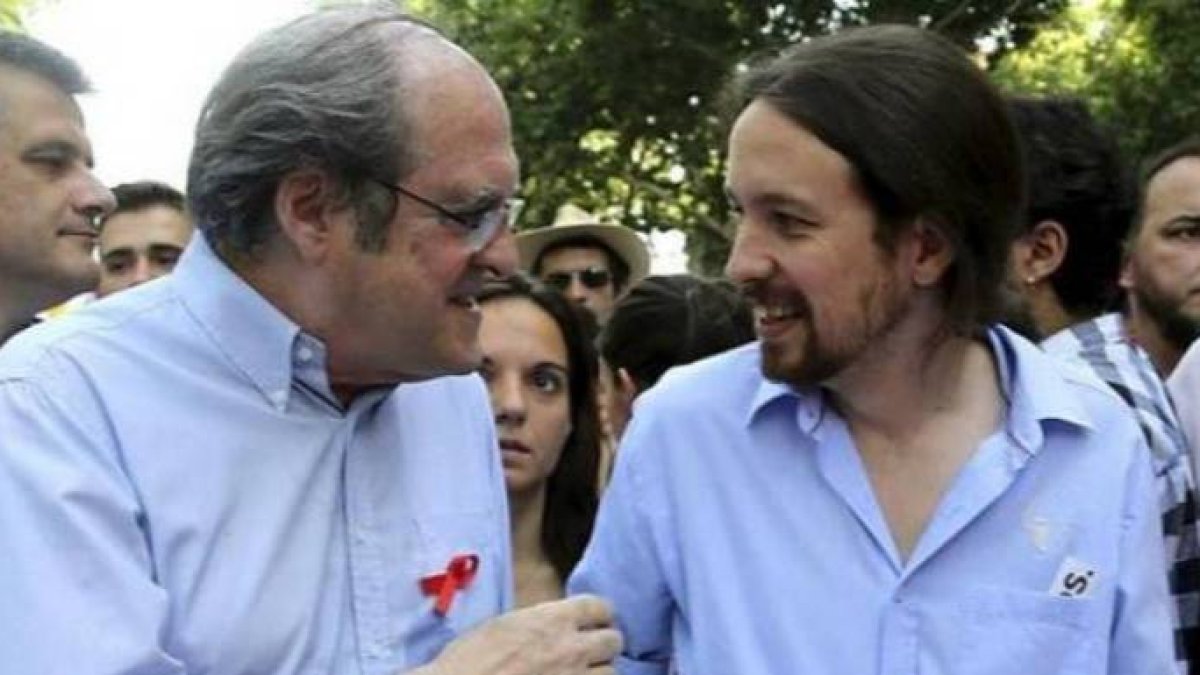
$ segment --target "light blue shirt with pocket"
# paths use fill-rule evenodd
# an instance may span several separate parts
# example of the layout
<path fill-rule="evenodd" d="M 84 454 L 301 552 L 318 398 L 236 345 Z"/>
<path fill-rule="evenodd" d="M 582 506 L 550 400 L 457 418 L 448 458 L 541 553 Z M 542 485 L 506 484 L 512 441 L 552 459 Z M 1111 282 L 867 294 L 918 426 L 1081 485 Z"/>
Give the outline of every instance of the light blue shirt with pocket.
<path fill-rule="evenodd" d="M 230 271 L 197 235 L 172 274 L 24 332 L 0 350 L 0 655 L 0 673 L 28 675 L 270 675 L 275 674 L 384 675 L 426 662 L 456 635 L 510 607 L 512 598 L 507 508 L 486 390 L 477 376 L 438 379 L 364 394 L 345 409 L 336 403 L 325 375 L 324 349 Z M 479 565 L 440 614 L 422 579 L 444 574 L 454 558 L 473 558 Z"/>
<path fill-rule="evenodd" d="M 1065 367 L 1003 328 L 988 334 L 1008 406 L 1001 427 L 980 445 L 951 484 L 907 561 L 900 558 L 846 424 L 817 391 L 800 392 L 762 379 L 757 344 L 673 371 L 640 401 L 619 452 L 615 476 L 604 497 L 592 541 L 570 581 L 570 591 L 598 593 L 611 599 L 627 642 L 618 670 L 624 675 L 665 674 L 670 666 L 687 675 L 1167 675 L 1176 672 L 1157 503 L 1144 439 L 1124 405 L 1099 381 Z"/>

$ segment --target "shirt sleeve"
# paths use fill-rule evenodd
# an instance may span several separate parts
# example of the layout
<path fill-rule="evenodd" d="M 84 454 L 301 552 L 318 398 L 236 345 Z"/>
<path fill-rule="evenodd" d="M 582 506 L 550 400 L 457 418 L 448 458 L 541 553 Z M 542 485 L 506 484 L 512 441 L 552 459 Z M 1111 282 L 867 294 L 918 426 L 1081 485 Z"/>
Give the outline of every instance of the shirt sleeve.
<path fill-rule="evenodd" d="M 19 378 L 0 381 L 0 557 L 0 660 L 3 672 L 56 674 L 173 675 L 185 672 L 181 663 L 169 656 L 159 644 L 166 622 L 168 599 L 163 589 L 155 583 L 144 518 L 132 485 L 125 473 L 100 405 L 81 374 L 63 375 L 69 366 L 35 381 Z"/>
<path fill-rule="evenodd" d="M 674 605 L 668 582 L 666 564 L 659 552 L 664 550 L 661 504 L 663 484 L 646 479 L 644 460 L 650 460 L 652 442 L 645 438 L 645 427 L 636 424 L 630 428 L 618 456 L 614 475 L 602 499 L 592 537 L 583 557 L 568 582 L 568 594 L 591 593 L 602 597 L 612 603 L 625 643 L 623 654 L 616 661 L 617 672 L 623 675 L 665 675 L 668 671 L 671 648 L 671 627 Z"/>
<path fill-rule="evenodd" d="M 1167 588 L 1161 529 L 1149 452 L 1140 442 L 1127 473 L 1125 505 L 1122 526 L 1120 565 L 1109 664 L 1109 675 L 1170 675 L 1178 672 L 1173 650 L 1170 598 Z"/>

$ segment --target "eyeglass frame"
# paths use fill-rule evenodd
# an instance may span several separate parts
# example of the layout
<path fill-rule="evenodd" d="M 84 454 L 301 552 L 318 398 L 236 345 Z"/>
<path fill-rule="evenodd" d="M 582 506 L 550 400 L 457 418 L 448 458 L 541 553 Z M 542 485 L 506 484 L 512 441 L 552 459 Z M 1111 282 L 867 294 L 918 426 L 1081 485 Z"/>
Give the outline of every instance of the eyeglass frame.
<path fill-rule="evenodd" d="M 547 285 L 562 291 L 567 290 L 576 279 L 585 287 L 591 290 L 599 290 L 609 286 L 615 287 L 616 280 L 612 270 L 599 266 L 594 265 L 582 269 L 547 272 L 541 275 L 541 280 Z M 596 281 L 588 281 L 589 276 L 595 278 L 597 274 L 602 280 Z M 552 281 L 554 277 L 558 278 Z"/>
<path fill-rule="evenodd" d="M 438 203 L 399 185 L 372 178 L 372 181 L 396 194 L 404 196 L 434 211 L 443 219 L 451 221 L 461 227 L 471 252 L 478 252 L 487 246 L 502 229 L 513 229 L 525 204 L 525 199 L 514 197 L 506 198 L 496 206 L 466 214 L 456 213 Z M 493 220 L 486 220 L 490 215 Z"/>

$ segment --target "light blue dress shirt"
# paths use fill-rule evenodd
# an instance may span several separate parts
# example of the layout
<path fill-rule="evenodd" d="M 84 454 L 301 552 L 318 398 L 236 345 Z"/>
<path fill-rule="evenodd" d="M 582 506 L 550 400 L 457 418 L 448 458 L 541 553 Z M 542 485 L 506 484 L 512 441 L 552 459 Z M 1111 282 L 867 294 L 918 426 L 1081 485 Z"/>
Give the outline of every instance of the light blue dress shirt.
<path fill-rule="evenodd" d="M 196 237 L 173 274 L 27 331 L 0 349 L 0 672 L 6 675 L 219 675 L 328 674 L 383 675 L 424 663 L 455 635 L 509 607 L 512 599 L 507 508 L 486 391 L 477 376 L 440 379 L 363 394 L 345 410 L 335 403 L 325 375 L 323 347 L 241 281 Z M 441 617 L 418 581 L 443 571 L 457 555 L 477 555 L 478 572 Z"/>
<path fill-rule="evenodd" d="M 623 675 L 666 673 L 669 658 L 686 675 L 1165 675 L 1175 672 L 1157 505 L 1144 441 L 1126 409 L 1104 385 L 1055 362 L 1026 341 L 995 328 L 990 337 L 1008 406 L 1002 428 L 983 442 L 948 488 L 907 562 L 901 561 L 846 424 L 817 391 L 801 392 L 762 380 L 756 344 L 672 372 L 640 401 L 618 456 L 615 476 L 604 497 L 593 538 L 570 583 L 570 592 L 595 592 L 612 600 L 627 643 L 618 669 Z"/>

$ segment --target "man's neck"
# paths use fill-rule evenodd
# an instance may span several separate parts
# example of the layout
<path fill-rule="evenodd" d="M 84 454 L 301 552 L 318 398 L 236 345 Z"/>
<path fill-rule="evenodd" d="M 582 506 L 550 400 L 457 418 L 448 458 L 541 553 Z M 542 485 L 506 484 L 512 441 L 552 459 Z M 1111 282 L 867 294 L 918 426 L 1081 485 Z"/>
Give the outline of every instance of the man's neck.
<path fill-rule="evenodd" d="M 2 345 L 17 333 L 34 322 L 37 310 L 32 308 L 28 303 L 7 303 L 0 300 L 0 345 Z M 8 291 L 14 289 L 4 289 Z"/>
<path fill-rule="evenodd" d="M 0 314 L 0 347 L 5 343 L 22 328 L 24 324 L 2 314 Z"/>
<path fill-rule="evenodd" d="M 988 397 L 988 392 L 994 392 L 998 400 L 999 394 L 997 372 L 988 346 L 973 338 L 946 334 L 938 330 L 910 331 L 906 335 L 901 328 L 886 338 L 887 344 L 876 345 L 859 361 L 827 383 L 834 404 L 851 427 L 899 440 L 921 427 L 924 421 L 971 404 L 978 397 Z"/>
<path fill-rule="evenodd" d="M 1130 339 L 1145 350 L 1154 366 L 1160 378 L 1165 380 L 1175 368 L 1184 351 L 1179 349 L 1164 336 L 1156 323 L 1142 311 L 1130 310 L 1124 316 L 1124 325 L 1126 332 Z"/>
<path fill-rule="evenodd" d="M 1081 321 L 1086 317 L 1074 316 L 1066 310 L 1051 289 L 1043 294 L 1036 294 L 1031 300 L 1031 314 L 1041 340 L 1047 338 Z"/>

